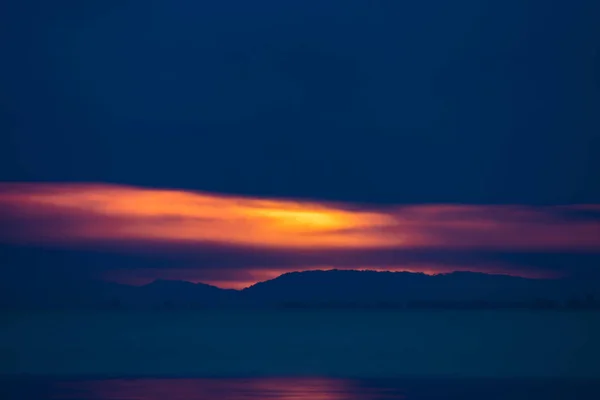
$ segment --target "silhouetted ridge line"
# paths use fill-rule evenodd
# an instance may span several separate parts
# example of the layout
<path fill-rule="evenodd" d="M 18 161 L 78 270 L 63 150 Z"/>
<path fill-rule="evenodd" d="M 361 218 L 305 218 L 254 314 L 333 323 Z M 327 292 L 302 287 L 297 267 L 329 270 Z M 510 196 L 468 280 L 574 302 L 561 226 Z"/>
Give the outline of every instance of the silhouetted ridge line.
<path fill-rule="evenodd" d="M 407 272 L 383 272 L 364 270 L 314 270 L 310 271 L 286 273 L 276 278 L 255 284 L 243 290 L 223 289 L 208 284 L 183 281 L 157 280 L 143 286 L 133 286 L 99 281 L 71 282 L 53 286 L 38 282 L 17 291 L 5 284 L 0 293 L 0 306 L 5 309 L 36 308 L 189 309 L 233 307 L 334 308 L 449 308 L 458 309 L 481 308 L 536 308 L 597 309 L 600 296 L 599 281 L 570 279 L 532 279 L 514 276 L 469 272 L 455 272 L 435 275 Z"/>

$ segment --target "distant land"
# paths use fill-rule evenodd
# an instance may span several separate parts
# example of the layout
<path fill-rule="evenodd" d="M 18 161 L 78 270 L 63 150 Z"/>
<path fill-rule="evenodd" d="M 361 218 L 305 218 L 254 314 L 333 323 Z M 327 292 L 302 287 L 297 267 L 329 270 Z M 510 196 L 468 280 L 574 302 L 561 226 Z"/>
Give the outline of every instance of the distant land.
<path fill-rule="evenodd" d="M 286 273 L 274 279 L 258 283 L 243 290 L 223 289 L 205 284 L 182 281 L 158 280 L 143 286 L 133 286 L 102 281 L 48 283 L 34 280 L 17 286 L 0 282 L 0 307 L 4 309 L 152 309 L 157 310 L 198 309 L 228 307 L 327 308 L 440 308 L 463 309 L 510 308 L 574 309 L 600 309 L 600 281 L 570 278 L 556 279 L 534 279 L 505 275 L 465 272 L 430 275 L 407 272 L 384 272 L 349 270 L 316 270 L 310 271 Z"/>

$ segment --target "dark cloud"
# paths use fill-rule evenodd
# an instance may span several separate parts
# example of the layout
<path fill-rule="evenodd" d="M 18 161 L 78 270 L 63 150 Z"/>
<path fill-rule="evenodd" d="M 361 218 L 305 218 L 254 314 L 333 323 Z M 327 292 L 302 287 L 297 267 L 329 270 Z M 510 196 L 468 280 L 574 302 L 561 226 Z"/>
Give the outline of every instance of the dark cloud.
<path fill-rule="evenodd" d="M 595 16 L 600 12 L 597 2 L 587 1 L 538 5 L 535 1 L 387 2 L 342 1 L 306 2 L 261 1 L 258 5 L 239 0 L 179 4 L 136 0 L 91 4 L 28 0 L 3 3 L 0 12 L 0 48 L 4 57 L 0 70 L 0 181 L 95 181 L 284 197 L 325 199 L 386 204 L 429 202 L 547 204 L 600 202 L 598 151 L 600 130 L 597 43 L 600 32 Z"/>

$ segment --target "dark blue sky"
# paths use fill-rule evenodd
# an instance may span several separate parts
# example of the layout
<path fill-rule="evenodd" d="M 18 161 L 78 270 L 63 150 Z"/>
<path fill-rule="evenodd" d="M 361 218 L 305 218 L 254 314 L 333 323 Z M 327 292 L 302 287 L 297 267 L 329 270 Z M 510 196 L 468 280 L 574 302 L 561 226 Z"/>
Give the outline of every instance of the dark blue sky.
<path fill-rule="evenodd" d="M 600 203 L 600 50 L 600 7 L 596 1 L 549 2 L 543 1 L 228 1 L 105 1 L 99 2 L 23 0 L 3 3 L 0 10 L 0 132 L 0 181 L 98 181 L 248 194 L 391 203 L 451 202 L 472 203 Z"/>
<path fill-rule="evenodd" d="M 0 3 L 0 182 L 99 182 L 258 196 L 334 200 L 372 205 L 439 203 L 551 205 L 600 202 L 600 1 L 588 0 L 551 2 L 539 0 L 301 1 L 260 0 L 180 1 L 122 0 L 18 0 Z M 133 269 L 178 264 L 186 268 L 243 265 L 247 254 L 222 259 L 211 254 L 190 260 L 134 258 L 124 255 L 37 249 L 26 258 L 22 248 L 1 244 L 0 253 L 8 266 L 57 264 L 71 273 L 82 264 L 95 268 L 100 261 Z M 438 264 L 471 265 L 480 261 L 568 272 L 575 265 L 593 273 L 599 251 L 559 255 L 516 252 L 457 255 L 435 252 L 424 258 Z M 294 266 L 264 257 L 250 264 Z M 401 264 L 405 255 L 390 260 Z"/>

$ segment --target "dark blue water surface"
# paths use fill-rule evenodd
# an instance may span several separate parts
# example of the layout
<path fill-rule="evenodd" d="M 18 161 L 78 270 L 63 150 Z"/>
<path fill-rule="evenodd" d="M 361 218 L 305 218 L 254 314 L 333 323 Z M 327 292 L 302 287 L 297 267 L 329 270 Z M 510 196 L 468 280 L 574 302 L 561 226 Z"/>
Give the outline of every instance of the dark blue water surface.
<path fill-rule="evenodd" d="M 501 399 L 513 400 L 524 399 L 600 399 L 600 382 L 591 380 L 499 379 L 368 379 L 312 378 L 219 378 L 211 379 L 183 378 L 179 379 L 167 378 L 66 380 L 62 379 L 28 378 L 0 378 L 0 397 L 4 400 L 228 400 L 256 399 L 273 400 L 319 400 L 450 399 L 480 400 Z"/>

